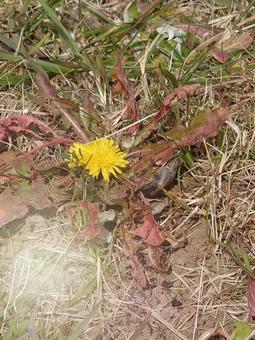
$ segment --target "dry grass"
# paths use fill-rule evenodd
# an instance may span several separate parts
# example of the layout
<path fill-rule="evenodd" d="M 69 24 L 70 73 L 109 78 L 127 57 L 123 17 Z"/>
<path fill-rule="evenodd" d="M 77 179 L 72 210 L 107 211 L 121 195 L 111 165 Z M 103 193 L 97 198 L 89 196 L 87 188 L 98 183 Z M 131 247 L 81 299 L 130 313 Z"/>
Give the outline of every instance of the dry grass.
<path fill-rule="evenodd" d="M 138 258 L 143 267 L 148 284 L 146 289 L 140 287 L 138 282 L 132 278 L 132 260 L 127 255 L 119 227 L 111 243 L 77 242 L 75 238 L 77 231 L 61 210 L 56 216 L 49 212 L 33 212 L 25 219 L 0 231 L 0 308 L 1 334 L 4 339 L 116 339 L 120 340 L 149 339 L 209 339 L 206 335 L 219 327 L 229 335 L 229 339 L 234 339 L 234 322 L 240 320 L 253 324 L 249 316 L 246 297 L 247 273 L 243 252 L 251 257 L 250 264 L 254 265 L 255 228 L 255 164 L 254 68 L 248 68 L 254 61 L 254 47 L 240 55 L 241 68 L 238 72 L 228 73 L 225 67 L 209 60 L 202 61 L 205 69 L 194 68 L 193 80 L 203 80 L 204 91 L 188 103 L 183 100 L 174 111 L 175 117 L 187 120 L 194 116 L 199 108 L 223 105 L 229 107 L 231 113 L 228 121 L 221 129 L 217 138 L 190 149 L 194 164 L 189 168 L 183 163 L 179 173 L 174 195 L 182 200 L 190 209 L 186 209 L 167 198 L 150 202 L 155 206 L 164 203 L 166 207 L 157 218 L 163 230 L 171 232 L 174 243 L 163 248 L 165 263 L 171 262 L 172 268 L 168 273 L 158 269 L 152 264 L 151 249 L 139 242 Z M 119 137 L 126 135 L 121 129 L 129 123 L 124 116 L 125 102 L 123 98 L 116 100 L 107 97 L 109 84 L 103 82 L 100 72 L 84 79 L 83 75 L 66 76 L 54 80 L 60 94 L 77 102 L 88 92 L 99 116 L 101 115 L 100 127 L 94 127 L 98 136 L 114 133 Z M 248 30 L 253 23 L 248 14 L 242 14 L 239 3 L 234 3 L 227 9 L 223 6 L 205 2 L 179 1 L 179 14 L 190 18 L 197 23 L 209 24 L 225 29 L 236 25 Z M 4 88 L 0 92 L 0 118 L 19 113 L 29 113 L 47 121 L 52 122 L 45 112 L 29 98 L 28 93 L 37 93 L 33 84 Z M 136 82 L 135 74 L 131 74 L 136 92 L 140 96 L 139 109 L 145 122 L 146 117 L 157 110 L 166 92 L 155 72 L 148 71 Z M 99 8 L 111 18 L 117 18 L 117 13 L 122 13 L 124 5 L 118 7 L 119 3 L 108 1 L 104 4 L 98 3 Z M 23 152 L 36 145 L 36 141 L 19 135 L 16 140 L 16 148 Z M 145 42 L 143 51 L 130 67 L 144 67 L 152 42 Z M 17 65 L 10 67 L 9 63 L 1 62 L 1 72 L 8 65 L 7 72 L 16 70 Z M 55 129 L 64 129 L 58 121 L 53 121 Z M 187 239 L 187 246 L 180 245 L 183 234 Z M 12 139 L 5 141 L 6 147 L 11 148 Z M 249 2 L 243 1 L 242 5 L 248 9 Z M 190 72 L 188 64 L 182 73 Z M 108 45 L 104 40 L 102 50 Z M 76 7 L 79 1 L 74 1 Z"/>

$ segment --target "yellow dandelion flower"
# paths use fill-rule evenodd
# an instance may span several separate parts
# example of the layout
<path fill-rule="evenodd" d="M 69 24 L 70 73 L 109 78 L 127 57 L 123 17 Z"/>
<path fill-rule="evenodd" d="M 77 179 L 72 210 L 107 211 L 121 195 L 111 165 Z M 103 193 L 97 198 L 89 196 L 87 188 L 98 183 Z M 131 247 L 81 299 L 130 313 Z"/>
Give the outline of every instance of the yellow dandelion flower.
<path fill-rule="evenodd" d="M 88 144 L 75 143 L 70 147 L 69 151 L 68 165 L 70 168 L 79 167 L 81 166 L 86 168 L 91 176 L 98 178 L 100 172 L 107 183 L 111 174 L 117 177 L 117 175 L 122 173 L 121 169 L 127 166 L 129 162 L 125 159 L 126 153 L 120 151 L 119 146 L 115 144 L 112 139 L 101 139 Z"/>
<path fill-rule="evenodd" d="M 85 146 L 87 145 L 80 143 L 74 143 L 69 149 L 68 151 L 69 153 L 67 161 L 68 163 L 69 168 L 73 168 L 81 166 L 81 162 L 85 160 L 87 157 L 87 153 L 85 150 Z M 87 160 L 88 162 L 88 159 Z"/>

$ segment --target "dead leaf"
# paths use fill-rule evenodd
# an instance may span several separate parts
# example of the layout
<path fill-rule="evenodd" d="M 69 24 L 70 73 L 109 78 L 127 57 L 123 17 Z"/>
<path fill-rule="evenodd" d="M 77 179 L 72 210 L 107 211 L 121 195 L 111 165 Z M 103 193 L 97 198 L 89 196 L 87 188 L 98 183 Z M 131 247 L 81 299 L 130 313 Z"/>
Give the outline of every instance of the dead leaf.
<path fill-rule="evenodd" d="M 123 244 L 123 248 L 122 248 L 124 253 L 127 257 L 128 258 L 127 262 L 129 263 L 132 268 L 131 274 L 139 286 L 139 287 L 146 288 L 147 286 L 147 280 L 143 267 L 138 258 L 137 253 L 137 247 L 136 247 L 132 238 L 129 232 L 127 232 L 123 227 L 121 230 L 122 234 Z"/>
<path fill-rule="evenodd" d="M 65 197 L 65 193 L 69 190 L 67 186 L 65 192 L 63 188 L 60 189 L 58 185 L 58 180 L 56 184 L 55 178 L 48 183 L 44 182 L 43 178 L 38 175 L 30 183 L 22 181 L 22 183 L 15 181 L 15 191 L 12 192 L 11 188 L 7 187 L 4 191 L 0 193 L 0 227 L 1 227 L 10 222 L 15 220 L 26 216 L 30 208 L 37 210 L 42 210 L 48 208 L 55 208 L 60 201 L 62 202 Z M 59 190 L 62 195 L 61 201 L 59 199 Z"/>
<path fill-rule="evenodd" d="M 75 240 L 85 240 L 85 241 L 94 239 L 99 235 L 100 231 L 100 225 L 98 224 L 86 224 L 85 229 L 85 230 L 80 231 L 75 238 L 77 239 Z"/>
<path fill-rule="evenodd" d="M 114 71 L 113 72 L 113 78 L 116 82 L 115 81 L 114 93 L 118 93 L 123 91 L 127 97 L 127 108 L 126 113 L 127 117 L 131 119 L 134 122 L 140 119 L 139 114 L 137 109 L 135 96 L 133 90 L 130 85 L 122 65 L 122 60 L 120 59 L 115 67 Z M 140 126 L 139 122 L 135 125 L 129 128 L 130 135 L 131 134 L 132 134 L 139 130 Z"/>
<path fill-rule="evenodd" d="M 171 270 L 172 269 L 170 259 L 170 252 L 167 254 L 164 253 L 164 252 L 161 248 L 157 247 L 149 246 L 148 249 L 148 257 L 151 263 L 155 270 L 156 270 L 163 273 L 169 273 Z"/>
<path fill-rule="evenodd" d="M 66 175 L 62 176 L 54 176 L 50 182 L 49 181 L 49 186 L 50 196 L 53 202 L 55 202 L 58 206 L 58 204 L 62 204 L 65 202 L 70 201 L 71 198 L 73 194 L 73 189 L 75 184 L 75 180 L 72 175 Z"/>
<path fill-rule="evenodd" d="M 148 214 L 145 218 L 143 223 L 134 230 L 130 232 L 134 235 L 141 237 L 146 244 L 153 246 L 160 246 L 164 241 L 165 240 L 160 231 L 160 227 L 158 223 L 157 223 L 152 215 L 153 214 Z"/>
<path fill-rule="evenodd" d="M 84 94 L 82 100 L 83 108 L 86 113 L 93 113 L 95 111 L 93 103 L 91 99 L 91 95 L 89 91 L 87 89 Z"/>
<path fill-rule="evenodd" d="M 15 132 L 17 133 L 22 132 L 31 134 L 36 137 L 40 138 L 36 133 L 29 129 L 30 125 L 35 125 L 43 132 L 47 134 L 49 133 L 56 137 L 57 135 L 49 126 L 37 119 L 31 116 L 25 115 L 16 115 L 9 117 L 5 118 L 0 121 L 0 141 L 2 141 L 7 137 L 10 132 Z"/>
<path fill-rule="evenodd" d="M 34 179 L 28 187 L 24 186 L 24 184 L 19 186 L 17 194 L 16 195 L 20 196 L 27 206 L 32 207 L 37 210 L 41 210 L 55 206 L 54 202 L 52 201 L 49 187 L 50 186 L 45 184 L 43 178 L 39 176 L 37 176 L 35 180 Z"/>
<path fill-rule="evenodd" d="M 19 196 L 15 194 L 13 194 L 10 187 L 7 187 L 0 195 L 0 227 L 14 220 L 19 219 L 25 217 L 29 210 L 29 208 L 24 200 Z"/>
<path fill-rule="evenodd" d="M 140 158 L 132 164 L 133 175 L 129 182 L 126 182 L 117 188 L 118 190 L 111 189 L 111 197 L 116 198 L 119 194 L 124 199 L 131 192 L 131 196 L 146 184 L 150 182 L 150 171 L 147 170 L 154 164 L 161 165 L 169 161 L 176 155 L 177 151 L 186 146 L 193 145 L 199 143 L 205 139 L 213 137 L 217 135 L 220 126 L 228 119 L 229 111 L 226 107 L 220 107 L 214 110 L 206 109 L 200 112 L 191 122 L 189 128 L 182 126 L 177 126 L 167 132 L 161 134 L 162 136 L 167 137 L 167 141 L 152 143 L 148 143 L 147 145 L 136 151 Z M 155 186 L 150 188 L 154 190 Z"/>
<path fill-rule="evenodd" d="M 10 150 L 0 153 L 0 170 L 5 167 L 5 165 L 17 158 L 18 155 L 16 151 L 12 150 Z M 24 162 L 16 163 L 15 166 L 15 170 L 17 170 L 20 172 L 22 172 L 22 170 L 24 167 L 28 167 L 28 162 L 26 161 Z M 6 176 L 13 175 L 17 175 L 17 173 L 13 171 L 7 171 L 9 172 L 1 173 L 1 175 L 8 177 Z"/>
<path fill-rule="evenodd" d="M 42 96 L 47 99 L 54 99 L 58 98 L 55 88 L 52 86 L 47 78 L 47 77 L 40 73 L 39 72 L 36 76 L 35 81 L 36 79 L 36 83 L 41 91 Z"/>
<path fill-rule="evenodd" d="M 255 281 L 254 277 L 255 271 L 252 276 L 251 274 L 248 279 L 247 290 L 247 297 L 249 309 L 250 314 L 253 320 L 255 320 Z"/>
<path fill-rule="evenodd" d="M 135 254 L 133 257 L 133 268 L 132 275 L 133 277 L 139 285 L 140 287 L 145 288 L 147 287 L 148 283 L 147 284 L 147 279 L 142 266 L 138 259 L 138 258 Z"/>
<path fill-rule="evenodd" d="M 233 340 L 233 337 L 228 334 L 224 329 L 223 327 L 214 327 L 216 328 L 211 328 L 202 333 L 197 340 L 208 340 L 219 337 L 219 336 L 222 337 L 227 340 Z"/>
<path fill-rule="evenodd" d="M 46 76 L 40 73 L 36 74 L 36 83 L 41 91 L 41 95 L 45 100 L 49 100 L 53 109 L 62 114 L 65 119 L 70 123 L 77 135 L 81 140 L 82 142 L 87 143 L 89 139 L 84 132 L 75 116 L 75 114 L 71 111 L 76 107 L 71 101 L 61 98 L 57 95 L 54 87 L 50 83 Z"/>

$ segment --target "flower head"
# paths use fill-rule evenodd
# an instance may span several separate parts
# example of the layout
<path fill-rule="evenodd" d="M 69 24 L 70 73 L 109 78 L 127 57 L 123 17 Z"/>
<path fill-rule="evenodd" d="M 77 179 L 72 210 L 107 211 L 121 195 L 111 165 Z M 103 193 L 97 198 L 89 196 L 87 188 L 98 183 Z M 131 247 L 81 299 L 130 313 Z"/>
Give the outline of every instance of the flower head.
<path fill-rule="evenodd" d="M 98 178 L 101 171 L 103 178 L 108 183 L 110 174 L 111 174 L 117 177 L 117 174 L 121 174 L 122 172 L 120 168 L 123 168 L 127 166 L 129 162 L 125 159 L 126 153 L 120 151 L 119 146 L 115 144 L 112 139 L 101 139 L 87 144 L 75 143 L 69 148 L 69 152 L 68 165 L 70 168 L 79 167 L 84 167 L 89 171 L 89 175 Z"/>

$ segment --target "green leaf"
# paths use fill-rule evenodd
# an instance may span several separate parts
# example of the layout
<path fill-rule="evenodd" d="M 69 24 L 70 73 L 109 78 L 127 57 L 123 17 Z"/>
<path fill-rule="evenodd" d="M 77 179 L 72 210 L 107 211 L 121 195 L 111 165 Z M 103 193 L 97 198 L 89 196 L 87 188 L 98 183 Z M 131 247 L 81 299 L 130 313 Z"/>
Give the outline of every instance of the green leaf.
<path fill-rule="evenodd" d="M 24 320 L 25 321 L 21 321 L 11 320 L 9 324 L 9 327 L 7 331 L 4 335 L 3 338 L 4 340 L 13 339 L 17 339 L 27 334 L 28 328 L 28 321 Z"/>
<path fill-rule="evenodd" d="M 5 75 L 0 75 L 0 86 L 14 86 L 22 82 L 28 83 L 30 82 L 30 78 L 24 75 L 7 74 Z"/>
<path fill-rule="evenodd" d="M 12 49 L 15 50 L 17 49 L 18 45 L 20 45 L 19 48 L 20 53 L 24 56 L 27 56 L 27 52 L 25 48 L 22 43 L 23 42 L 19 42 L 19 36 L 14 34 L 12 38 L 9 38 L 5 35 L 1 33 L 0 34 L 0 42 L 4 43 L 6 45 Z"/>
<path fill-rule="evenodd" d="M 36 53 L 43 45 L 48 43 L 50 39 L 50 34 L 49 32 L 44 35 L 43 36 L 39 41 L 34 44 L 33 45 L 30 49 L 29 51 L 29 55 L 31 55 L 31 56 L 36 54 Z"/>
<path fill-rule="evenodd" d="M 21 56 L 17 56 L 12 52 L 4 52 L 0 51 L 0 60 L 3 60 L 12 62 L 16 63 L 21 62 L 23 58 Z"/>
<path fill-rule="evenodd" d="M 20 56 L 16 56 L 14 52 L 4 52 L 0 51 L 0 60 L 3 60 L 8 61 L 14 63 L 18 63 L 22 61 L 23 60 L 25 64 L 34 69 L 37 67 L 35 66 L 43 68 L 46 72 L 50 72 L 58 74 L 66 73 L 71 71 L 78 70 L 90 70 L 89 66 L 84 63 L 78 63 L 80 64 L 67 62 L 57 61 L 50 61 L 33 58 L 27 60 L 23 58 Z"/>
<path fill-rule="evenodd" d="M 32 24 L 26 26 L 25 30 L 27 30 L 31 33 L 32 32 L 40 25 L 47 15 L 46 14 L 43 10 L 43 13 L 40 9 L 32 19 Z M 52 9 L 58 5 L 58 3 L 62 0 L 51 0 L 48 2 L 48 6 Z"/>
<path fill-rule="evenodd" d="M 84 1 L 81 5 L 83 9 L 87 11 L 92 15 L 106 23 L 108 23 L 114 25 L 115 25 L 114 21 L 113 20 L 109 18 L 100 11 L 97 7 L 92 4 L 88 3 L 89 2 Z"/>
<path fill-rule="evenodd" d="M 44 60 L 36 59 L 32 59 L 29 63 L 29 67 L 30 65 L 33 69 L 34 67 L 34 65 L 42 68 L 47 72 L 51 72 L 57 74 L 66 73 L 74 70 L 75 69 L 80 69 L 80 67 L 76 66 L 76 67 L 72 64 L 69 65 L 69 63 L 61 62 L 52 62 Z"/>
<path fill-rule="evenodd" d="M 179 154 L 179 158 L 186 164 L 188 168 L 191 168 L 193 166 L 193 162 L 192 157 L 189 151 L 185 150 L 181 150 Z"/>
<path fill-rule="evenodd" d="M 133 19 L 137 19 L 140 15 L 141 14 L 139 10 L 138 11 L 137 0 L 135 0 L 135 2 L 134 0 L 128 8 L 128 15 Z"/>
<path fill-rule="evenodd" d="M 62 36 L 68 43 L 70 48 L 71 48 L 75 55 L 80 55 L 80 52 L 78 47 L 75 41 L 63 25 L 58 18 L 56 14 L 52 9 L 53 8 L 49 7 L 47 3 L 43 0 L 38 0 L 41 5 L 45 11 L 47 15 L 51 20 L 52 22 L 56 27 L 59 32 Z"/>
<path fill-rule="evenodd" d="M 249 335 L 252 331 L 252 329 L 250 325 L 248 323 L 240 321 L 238 321 L 234 323 L 235 330 L 236 328 L 235 336 L 234 340 L 245 340 Z"/>

